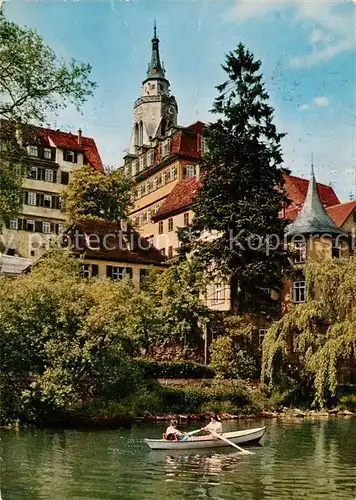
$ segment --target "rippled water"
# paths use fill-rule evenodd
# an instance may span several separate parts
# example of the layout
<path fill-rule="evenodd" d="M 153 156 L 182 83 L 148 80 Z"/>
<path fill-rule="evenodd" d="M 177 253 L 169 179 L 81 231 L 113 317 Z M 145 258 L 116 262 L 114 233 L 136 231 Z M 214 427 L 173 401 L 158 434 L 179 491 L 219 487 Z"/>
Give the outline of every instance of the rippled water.
<path fill-rule="evenodd" d="M 267 431 L 260 447 L 252 447 L 253 455 L 242 455 L 229 448 L 196 453 L 190 451 L 176 452 L 150 451 L 143 441 L 144 437 L 161 436 L 163 425 L 136 425 L 131 428 L 113 431 L 58 431 L 38 430 L 2 431 L 2 500 L 38 499 L 55 500 L 97 500 L 101 499 L 144 500 L 213 499 L 217 500 L 304 499 L 356 500 L 356 419 L 336 419 L 332 420 L 254 421 L 226 423 L 224 427 L 228 430 L 267 425 Z"/>

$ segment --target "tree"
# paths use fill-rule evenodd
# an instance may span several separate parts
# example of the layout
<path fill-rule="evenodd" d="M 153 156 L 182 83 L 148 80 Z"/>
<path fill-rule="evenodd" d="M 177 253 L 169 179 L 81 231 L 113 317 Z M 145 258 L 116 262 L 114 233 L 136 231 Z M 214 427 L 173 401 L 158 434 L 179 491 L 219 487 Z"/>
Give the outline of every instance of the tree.
<path fill-rule="evenodd" d="M 68 222 L 73 222 L 80 219 L 103 219 L 112 221 L 116 221 L 126 216 L 131 197 L 130 191 L 131 187 L 131 182 L 123 176 L 121 170 L 115 170 L 104 174 L 99 172 L 88 166 L 84 166 L 74 172 L 72 176 L 69 184 L 63 194 L 63 203 L 62 208 L 67 218 Z"/>
<path fill-rule="evenodd" d="M 335 395 L 338 383 L 340 383 L 342 370 L 356 373 L 355 358 L 356 354 L 356 260 L 353 256 L 351 259 L 338 260 L 334 259 L 318 263 L 314 262 L 307 265 L 306 272 L 307 287 L 309 299 L 307 303 L 296 306 L 279 321 L 272 326 L 266 336 L 263 346 L 262 380 L 273 388 L 284 389 L 296 383 L 302 387 L 306 396 L 315 396 L 315 402 L 321 407 L 331 395 Z"/>
<path fill-rule="evenodd" d="M 45 122 L 49 114 L 55 112 L 71 103 L 79 110 L 82 104 L 93 94 L 96 84 L 89 80 L 91 65 L 76 62 L 73 58 L 68 64 L 58 58 L 52 49 L 44 44 L 42 38 L 33 30 L 21 27 L 7 20 L 0 11 L 0 117 L 20 123 L 26 123 L 34 120 L 40 123 Z"/>
<path fill-rule="evenodd" d="M 148 291 L 151 295 L 156 308 L 156 316 L 161 329 L 156 335 L 162 346 L 175 344 L 180 346 L 183 352 L 192 347 L 196 347 L 201 342 L 201 328 L 209 319 L 211 314 L 203 300 L 203 293 L 206 288 L 206 281 L 203 271 L 194 259 L 190 259 L 181 263 L 173 265 L 163 272 L 153 274 L 152 281 L 148 283 Z"/>
<path fill-rule="evenodd" d="M 273 108 L 267 103 L 268 99 L 259 70 L 261 65 L 243 45 L 239 44 L 236 50 L 227 54 L 224 69 L 228 77 L 227 81 L 217 87 L 219 94 L 214 103 L 212 112 L 220 116 L 218 120 L 207 127 L 206 134 L 209 150 L 205 155 L 201 167 L 202 175 L 202 186 L 196 198 L 193 228 L 212 237 L 196 239 L 193 248 L 198 258 L 205 263 L 212 275 L 216 275 L 229 280 L 231 289 L 231 308 L 233 312 L 252 309 L 266 314 L 275 311 L 275 303 L 263 289 L 281 290 L 282 270 L 288 267 L 287 255 L 283 245 L 285 222 L 278 215 L 287 200 L 283 188 L 282 156 L 280 142 L 284 134 L 277 133 L 273 120 Z"/>
<path fill-rule="evenodd" d="M 35 31 L 21 27 L 7 20 L 0 10 L 0 140 L 2 144 L 0 154 L 0 222 L 6 222 L 11 218 L 15 216 L 21 203 L 20 190 L 23 178 L 27 173 L 30 163 L 30 159 L 25 150 L 21 145 L 22 128 L 24 124 L 34 121 L 41 124 L 47 120 L 49 115 L 70 104 L 74 105 L 78 109 L 93 94 L 96 84 L 89 80 L 91 69 L 90 65 L 77 62 L 73 59 L 67 64 L 56 56 L 52 49 L 45 45 L 42 39 Z"/>
<path fill-rule="evenodd" d="M 52 249 L 33 267 L 32 272 L 15 280 L 4 277 L 0 277 L 0 348 L 2 369 L 0 383 L 0 420 L 22 417 L 34 419 L 48 410 L 80 409 L 83 404 L 96 398 L 114 396 L 119 399 L 133 393 L 140 382 L 140 376 L 129 356 L 132 350 L 130 335 L 126 325 L 130 321 L 127 303 L 136 293 L 132 284 L 126 281 L 115 283 L 108 280 L 86 280 L 81 277 L 80 261 L 71 257 L 64 250 Z"/>
<path fill-rule="evenodd" d="M 221 318 L 221 323 L 218 329 L 224 333 L 214 339 L 210 347 L 211 355 L 211 360 L 210 364 L 219 378 L 258 378 L 259 369 L 258 364 L 258 358 L 252 347 L 252 342 L 256 329 L 252 323 L 242 316 L 234 315 L 228 315 Z"/>

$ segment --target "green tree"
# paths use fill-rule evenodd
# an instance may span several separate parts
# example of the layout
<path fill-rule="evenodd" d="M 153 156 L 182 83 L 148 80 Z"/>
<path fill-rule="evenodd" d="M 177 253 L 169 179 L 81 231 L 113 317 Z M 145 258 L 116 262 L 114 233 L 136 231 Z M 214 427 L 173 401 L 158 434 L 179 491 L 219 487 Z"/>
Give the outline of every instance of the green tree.
<path fill-rule="evenodd" d="M 50 114 L 55 113 L 69 104 L 74 105 L 78 110 L 92 93 L 96 84 L 89 79 L 91 69 L 90 65 L 76 62 L 73 58 L 68 64 L 58 59 L 53 50 L 45 45 L 41 37 L 34 31 L 20 26 L 7 20 L 4 14 L 0 10 L 0 139 L 1 143 L 0 160 L 0 222 L 5 222 L 16 215 L 21 202 L 20 190 L 23 178 L 28 171 L 30 160 L 25 151 L 21 146 L 21 138 L 23 138 L 23 124 L 34 122 L 41 124 L 47 120 Z"/>
<path fill-rule="evenodd" d="M 163 272 L 153 274 L 152 281 L 148 283 L 149 289 L 147 293 L 151 294 L 156 311 L 156 317 L 161 328 L 156 331 L 156 340 L 162 346 L 175 344 L 180 346 L 183 353 L 191 348 L 196 348 L 201 341 L 201 328 L 210 318 L 211 314 L 204 302 L 203 295 L 206 288 L 205 274 L 194 259 L 190 259 L 181 263 L 173 265 Z"/>
<path fill-rule="evenodd" d="M 228 78 L 223 84 L 217 87 L 219 93 L 212 110 L 219 118 L 207 127 L 206 134 L 209 150 L 204 156 L 201 168 L 203 173 L 202 186 L 196 198 L 193 228 L 203 233 L 210 233 L 213 237 L 197 239 L 193 247 L 197 255 L 205 264 L 212 274 L 217 274 L 231 282 L 231 309 L 235 312 L 244 308 L 265 313 L 275 312 L 276 303 L 262 288 L 267 288 L 278 291 L 281 287 L 282 272 L 288 265 L 283 240 L 285 222 L 278 216 L 286 200 L 283 185 L 283 174 L 280 141 L 284 134 L 277 133 L 273 120 L 273 108 L 267 103 L 268 99 L 259 71 L 261 63 L 240 43 L 236 50 L 227 54 L 224 69 Z"/>
<path fill-rule="evenodd" d="M 129 356 L 132 350 L 130 332 L 127 328 L 130 313 L 127 309 L 127 302 L 136 293 L 131 283 L 127 281 L 116 283 L 106 280 L 86 280 L 81 277 L 80 261 L 73 258 L 66 252 L 54 248 L 33 267 L 31 273 L 15 280 L 4 277 L 0 278 L 0 347 L 2 371 L 1 375 L 0 410 L 2 420 L 19 417 L 35 419 L 48 410 L 79 409 L 86 403 L 101 397 L 121 398 L 133 393 L 140 383 L 140 376 Z"/>
<path fill-rule="evenodd" d="M 81 219 L 103 219 L 112 221 L 116 221 L 126 216 L 131 197 L 130 191 L 131 187 L 131 182 L 123 176 L 121 170 L 115 170 L 104 174 L 99 172 L 88 166 L 84 166 L 74 172 L 69 183 L 62 196 L 63 202 L 62 208 L 69 223 Z"/>
<path fill-rule="evenodd" d="M 351 373 L 356 371 L 355 359 L 356 355 L 356 260 L 353 256 L 351 259 L 329 260 L 319 263 L 309 263 L 306 269 L 306 276 L 309 299 L 307 303 L 296 306 L 279 321 L 270 328 L 263 345 L 262 380 L 275 389 L 286 389 L 296 384 L 302 388 L 305 396 L 315 396 L 315 402 L 322 406 L 330 395 L 335 395 L 343 367 Z"/>

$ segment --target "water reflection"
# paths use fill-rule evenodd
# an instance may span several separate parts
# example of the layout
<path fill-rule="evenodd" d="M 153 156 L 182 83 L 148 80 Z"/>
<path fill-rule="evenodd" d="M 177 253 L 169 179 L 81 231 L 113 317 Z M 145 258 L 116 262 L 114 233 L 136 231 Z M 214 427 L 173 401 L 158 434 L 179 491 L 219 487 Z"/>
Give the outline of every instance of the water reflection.
<path fill-rule="evenodd" d="M 252 447 L 253 455 L 242 455 L 233 449 L 170 451 L 150 451 L 142 439 L 161 435 L 161 429 L 158 425 L 136 426 L 129 429 L 106 432 L 94 432 L 22 430 L 18 432 L 2 432 L 2 490 L 3 500 L 193 500 L 201 499 L 232 500 L 298 499 L 303 500 L 356 500 L 356 420 L 335 419 L 322 421 L 267 421 L 267 431 L 260 447 Z M 262 422 L 231 423 L 231 430 L 237 427 L 260 426 Z"/>

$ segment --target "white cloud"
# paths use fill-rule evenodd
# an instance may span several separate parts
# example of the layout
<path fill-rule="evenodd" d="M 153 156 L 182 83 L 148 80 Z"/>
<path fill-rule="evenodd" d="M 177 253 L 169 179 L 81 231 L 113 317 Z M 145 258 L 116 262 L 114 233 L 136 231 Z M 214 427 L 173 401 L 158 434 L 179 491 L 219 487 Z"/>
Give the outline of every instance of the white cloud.
<path fill-rule="evenodd" d="M 306 21 L 313 23 L 313 29 L 309 37 L 309 42 L 313 48 L 312 52 L 291 59 L 291 65 L 295 67 L 302 67 L 315 65 L 328 60 L 347 50 L 356 47 L 356 37 L 354 32 L 355 16 L 354 10 L 356 1 L 344 0 L 329 1 L 321 0 L 279 0 L 275 1 L 267 0 L 237 0 L 229 14 L 229 18 L 242 21 L 257 17 L 261 17 L 272 12 L 277 13 L 291 6 L 294 10 L 295 18 L 304 26 Z"/>
<path fill-rule="evenodd" d="M 318 96 L 313 99 L 313 102 L 316 106 L 321 107 L 326 107 L 329 105 L 329 101 L 327 97 L 323 96 Z"/>
<path fill-rule="evenodd" d="M 311 107 L 307 104 L 302 104 L 304 105 L 301 105 L 299 109 L 303 110 L 307 110 Z"/>

